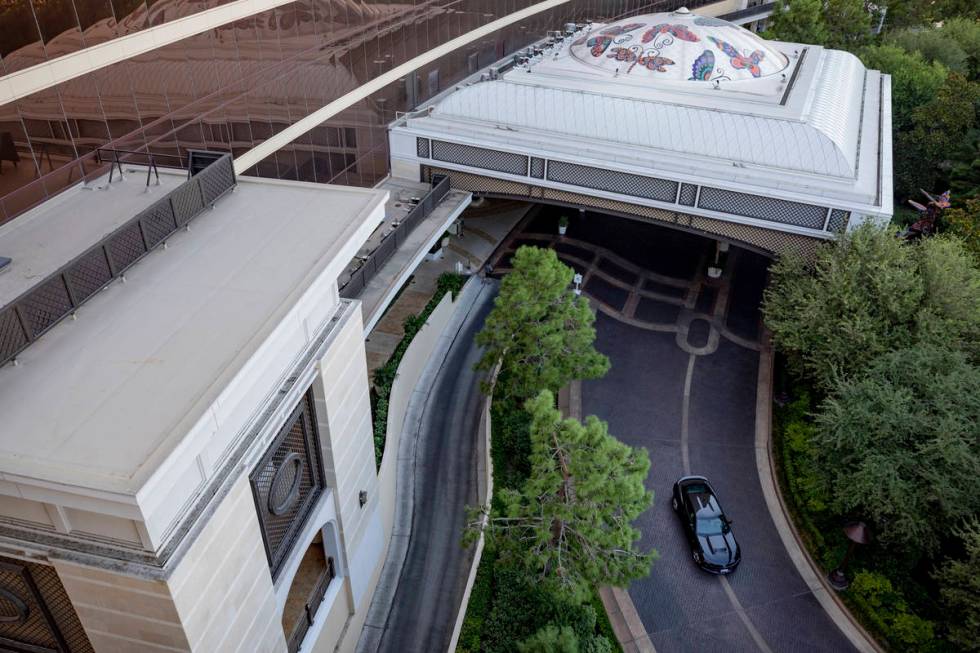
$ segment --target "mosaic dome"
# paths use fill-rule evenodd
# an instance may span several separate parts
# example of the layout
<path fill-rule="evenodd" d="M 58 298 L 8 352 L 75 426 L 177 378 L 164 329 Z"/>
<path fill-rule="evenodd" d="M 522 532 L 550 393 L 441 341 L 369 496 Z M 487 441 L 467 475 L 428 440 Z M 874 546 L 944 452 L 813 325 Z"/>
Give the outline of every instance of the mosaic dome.
<path fill-rule="evenodd" d="M 571 56 L 583 64 L 611 75 L 678 81 L 706 82 L 747 80 L 775 75 L 787 68 L 789 62 L 783 54 L 753 33 L 732 23 L 717 18 L 698 16 L 682 8 L 673 12 L 638 16 L 597 27 L 574 41 L 570 49 Z"/>

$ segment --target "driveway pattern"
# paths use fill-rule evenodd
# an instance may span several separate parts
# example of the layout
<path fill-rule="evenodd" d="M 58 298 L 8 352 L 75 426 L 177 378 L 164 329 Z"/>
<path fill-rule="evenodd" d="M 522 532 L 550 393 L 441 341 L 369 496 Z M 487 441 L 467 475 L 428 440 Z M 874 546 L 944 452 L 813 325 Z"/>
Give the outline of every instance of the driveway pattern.
<path fill-rule="evenodd" d="M 768 261 L 758 254 L 732 247 L 719 280 L 710 279 L 704 274 L 715 253 L 712 241 L 653 225 L 590 213 L 573 219 L 566 237 L 556 236 L 558 209 L 545 209 L 521 226 L 497 257 L 495 272 L 506 271 L 512 251 L 522 244 L 554 247 L 560 258 L 584 276 L 583 291 L 597 307 L 597 348 L 611 358 L 611 370 L 603 379 L 585 382 L 582 389 L 583 414 L 597 414 L 623 442 L 649 449 L 652 465 L 647 487 L 655 492 L 655 504 L 638 521 L 643 546 L 660 552 L 649 576 L 632 584 L 628 591 L 657 652 L 839 652 L 855 650 L 816 601 L 786 553 L 764 501 L 755 463 L 755 411 L 759 358 L 760 304 Z M 694 567 L 682 530 L 669 505 L 672 482 L 688 473 L 709 477 L 730 517 L 744 556 L 739 569 L 729 577 L 710 576 Z"/>

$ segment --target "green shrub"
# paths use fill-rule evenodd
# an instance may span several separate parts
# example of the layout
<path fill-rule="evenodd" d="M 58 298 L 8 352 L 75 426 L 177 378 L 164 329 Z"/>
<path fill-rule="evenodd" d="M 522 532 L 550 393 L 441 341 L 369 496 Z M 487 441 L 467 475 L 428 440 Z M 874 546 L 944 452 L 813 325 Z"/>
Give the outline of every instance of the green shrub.
<path fill-rule="evenodd" d="M 889 579 L 880 574 L 867 571 L 860 571 L 855 576 L 850 586 L 849 590 L 854 599 L 867 611 L 892 644 L 904 651 L 933 651 L 934 631 L 933 623 L 909 612 L 908 605 L 900 592 L 896 591 Z"/>
<path fill-rule="evenodd" d="M 461 630 L 457 648 L 457 653 L 478 653 L 481 649 L 481 638 L 486 618 L 490 610 L 492 599 L 494 566 L 496 559 L 496 552 L 487 546 L 483 551 L 467 606 L 466 615 Z"/>
<path fill-rule="evenodd" d="M 482 639 L 482 650 L 486 653 L 513 653 L 519 642 L 523 642 L 545 627 L 552 626 L 558 629 L 569 628 L 578 640 L 579 649 L 584 653 L 607 653 L 612 650 L 612 645 L 606 638 L 596 632 L 597 614 L 591 604 L 573 604 L 564 597 L 547 589 L 534 578 L 528 576 L 517 566 L 500 557 L 496 562 L 494 573 L 493 605 L 485 623 Z"/>
<path fill-rule="evenodd" d="M 516 398 L 494 398 L 491 410 L 492 439 L 491 448 L 495 489 L 520 489 L 530 473 L 530 462 L 529 458 L 531 450 L 530 433 L 531 418 Z M 495 491 L 495 498 L 500 494 Z"/>

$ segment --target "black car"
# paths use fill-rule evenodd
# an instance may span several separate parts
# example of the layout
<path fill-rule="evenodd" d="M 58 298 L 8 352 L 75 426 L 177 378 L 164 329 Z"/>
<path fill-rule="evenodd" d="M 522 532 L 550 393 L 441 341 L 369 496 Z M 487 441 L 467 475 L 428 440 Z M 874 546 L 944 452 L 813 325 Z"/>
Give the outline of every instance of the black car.
<path fill-rule="evenodd" d="M 697 476 L 687 476 L 678 480 L 673 486 L 672 507 L 680 519 L 690 545 L 695 563 L 703 570 L 716 574 L 727 574 L 733 571 L 740 562 L 740 550 L 731 529 L 732 521 L 726 517 L 717 499 L 716 495 L 705 477 Z"/>

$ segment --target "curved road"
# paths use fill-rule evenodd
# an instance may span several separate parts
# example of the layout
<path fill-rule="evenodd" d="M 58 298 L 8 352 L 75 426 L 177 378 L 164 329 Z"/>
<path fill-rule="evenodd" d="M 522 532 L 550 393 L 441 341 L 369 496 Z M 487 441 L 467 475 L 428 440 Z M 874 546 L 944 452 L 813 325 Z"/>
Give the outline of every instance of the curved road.
<path fill-rule="evenodd" d="M 497 269 L 505 272 L 511 251 L 522 243 L 554 247 L 561 258 L 584 276 L 583 290 L 598 307 L 596 347 L 610 357 L 611 369 L 604 378 L 582 383 L 582 412 L 607 420 L 611 432 L 626 443 L 648 448 L 652 465 L 647 485 L 655 494 L 654 506 L 637 520 L 644 548 L 655 548 L 660 554 L 648 577 L 632 583 L 629 592 L 648 637 L 658 653 L 691 652 L 808 653 L 853 652 L 854 648 L 822 608 L 791 562 L 768 511 L 757 472 L 755 446 L 756 394 L 759 369 L 759 305 L 766 278 L 768 260 L 752 252 L 732 248 L 721 280 L 706 278 L 707 263 L 715 252 L 710 240 L 648 224 L 594 214 L 573 218 L 566 238 L 556 238 L 557 210 L 545 210 L 529 224 L 523 225 L 496 261 Z M 707 476 L 719 494 L 743 551 L 742 564 L 730 577 L 710 576 L 694 567 L 682 530 L 670 507 L 671 485 L 678 477 L 692 473 Z"/>
<path fill-rule="evenodd" d="M 488 285 L 476 289 L 477 297 L 471 307 L 459 306 L 468 312 L 433 382 L 422 416 L 414 466 L 414 505 L 410 540 L 390 611 L 377 650 L 404 653 L 444 652 L 448 646 L 472 561 L 473 548 L 463 549 L 461 542 L 465 520 L 465 506 L 477 504 L 477 464 L 479 452 L 477 442 L 483 399 L 479 386 L 482 375 L 472 370 L 481 353 L 472 343 L 491 308 L 497 285 Z"/>

